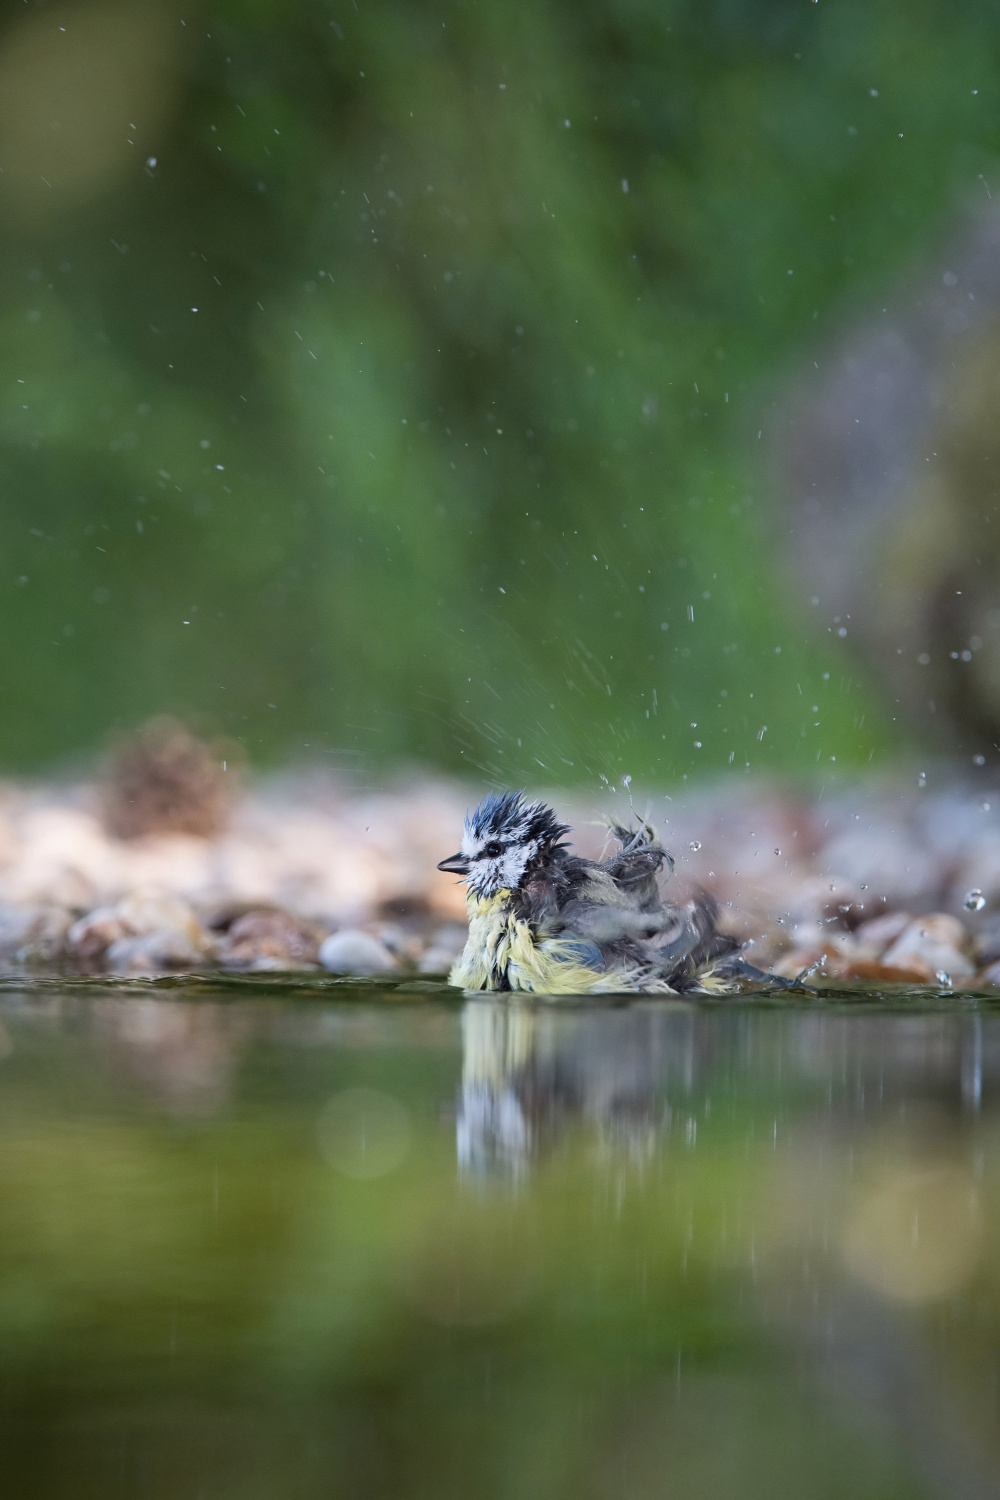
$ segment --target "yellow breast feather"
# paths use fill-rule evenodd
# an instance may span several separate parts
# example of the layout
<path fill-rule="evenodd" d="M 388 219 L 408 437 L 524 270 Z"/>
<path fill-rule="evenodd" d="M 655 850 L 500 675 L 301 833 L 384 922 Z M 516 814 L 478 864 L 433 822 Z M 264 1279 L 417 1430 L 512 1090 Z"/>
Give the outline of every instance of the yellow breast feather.
<path fill-rule="evenodd" d="M 545 994 L 574 994 L 649 991 L 675 993 L 665 981 L 654 981 L 641 970 L 622 967 L 601 971 L 581 961 L 578 941 L 564 937 L 536 938 L 529 923 L 516 917 L 511 908 L 510 891 L 503 890 L 488 899 L 468 895 L 469 933 L 465 948 L 450 972 L 449 983 L 470 990 L 507 990 Z"/>
<path fill-rule="evenodd" d="M 592 967 L 580 962 L 578 946 L 556 937 L 537 942 L 528 923 L 514 920 L 511 925 L 507 978 L 511 989 L 548 994 L 582 994 L 593 990 L 604 976 Z"/>
<path fill-rule="evenodd" d="M 497 975 L 506 967 L 506 933 L 510 915 L 510 891 L 502 890 L 492 897 L 479 898 L 470 893 L 467 899 L 469 930 L 465 948 L 450 972 L 449 984 L 471 990 L 498 989 Z"/>

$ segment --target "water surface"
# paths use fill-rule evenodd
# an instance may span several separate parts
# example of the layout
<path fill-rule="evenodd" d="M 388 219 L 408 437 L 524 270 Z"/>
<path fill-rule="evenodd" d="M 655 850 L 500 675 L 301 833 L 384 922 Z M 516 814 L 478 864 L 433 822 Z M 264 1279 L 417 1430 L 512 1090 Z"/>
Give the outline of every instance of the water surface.
<path fill-rule="evenodd" d="M 971 996 L 880 1004 L 839 1001 L 545 1005 L 462 999 L 432 984 L 387 988 L 265 980 L 144 985 L 9 984 L 0 995 L 0 1429 L 5 1493 L 26 1497 L 308 1500 L 314 1497 L 636 1498 L 1000 1496 L 1000 1013 Z"/>

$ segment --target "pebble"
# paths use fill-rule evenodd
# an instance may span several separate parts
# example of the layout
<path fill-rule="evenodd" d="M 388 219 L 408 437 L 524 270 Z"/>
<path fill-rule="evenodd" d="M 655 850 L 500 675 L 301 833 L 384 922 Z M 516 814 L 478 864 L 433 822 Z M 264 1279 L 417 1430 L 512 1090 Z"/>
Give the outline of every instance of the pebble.
<path fill-rule="evenodd" d="M 854 930 L 853 938 L 858 950 L 864 950 L 873 958 L 879 958 L 893 942 L 898 939 L 911 920 L 908 913 L 900 911 L 883 914 L 862 923 Z"/>
<path fill-rule="evenodd" d="M 431 975 L 448 975 L 455 961 L 456 955 L 447 950 L 433 947 L 426 950 L 419 960 L 418 969 L 420 973 Z"/>
<path fill-rule="evenodd" d="M 392 972 L 396 967 L 396 962 L 390 950 L 378 939 L 359 929 L 347 928 L 333 934 L 324 940 L 319 949 L 319 959 L 324 968 L 334 973 L 368 975 Z"/>
<path fill-rule="evenodd" d="M 454 924 L 438 929 L 432 936 L 429 945 L 419 959 L 418 966 L 420 972 L 428 974 L 439 974 L 446 975 L 464 948 L 467 936 L 467 927 Z"/>
<path fill-rule="evenodd" d="M 843 832 L 828 843 L 821 853 L 824 867 L 856 889 L 864 885 L 886 897 L 891 905 L 901 905 L 939 899 L 942 882 L 941 862 L 930 849 L 911 835 L 890 827 L 877 826 Z"/>
<path fill-rule="evenodd" d="M 939 912 L 913 919 L 881 957 L 887 966 L 914 969 L 925 968 L 928 982 L 932 982 L 939 973 L 946 973 L 951 980 L 972 978 L 976 971 L 976 966 L 967 955 L 969 939 L 961 920 L 950 914 Z"/>
<path fill-rule="evenodd" d="M 995 919 L 976 935 L 974 952 L 978 962 L 982 966 L 989 966 L 1000 960 L 1000 927 Z"/>
<path fill-rule="evenodd" d="M 395 922 L 382 922 L 374 930 L 374 937 L 385 946 L 397 962 L 408 965 L 417 963 L 426 945 L 420 935 L 403 924 Z"/>
<path fill-rule="evenodd" d="M 141 890 L 129 894 L 113 907 L 99 907 L 74 923 L 67 934 L 67 948 L 78 957 L 92 963 L 101 962 L 109 972 L 120 974 L 142 974 L 210 966 L 215 956 L 213 939 L 203 929 L 191 905 L 171 893 Z"/>
<path fill-rule="evenodd" d="M 0 960 L 17 964 L 50 963 L 59 961 L 66 952 L 68 934 L 72 920 L 70 912 L 60 905 L 41 903 L 22 907 L 0 906 Z"/>
<path fill-rule="evenodd" d="M 229 926 L 219 945 L 219 960 L 225 968 L 253 971 L 300 970 L 314 968 L 318 961 L 319 938 L 313 927 L 280 909 L 270 908 L 246 912 L 236 918 Z"/>
<path fill-rule="evenodd" d="M 173 930 L 119 938 L 109 946 L 104 957 L 104 965 L 108 973 L 125 976 L 155 975 L 167 971 L 193 970 L 205 966 L 206 952 L 204 945 L 192 943 L 185 934 Z"/>
<path fill-rule="evenodd" d="M 879 961 L 861 960 L 846 964 L 837 971 L 836 977 L 849 981 L 859 981 L 883 984 L 897 984 L 920 985 L 931 982 L 932 978 L 923 964 L 911 966 L 891 965 Z"/>
<path fill-rule="evenodd" d="M 83 959 L 98 959 L 116 942 L 126 936 L 128 930 L 114 907 L 98 907 L 74 923 L 68 931 L 68 946 L 72 953 Z"/>
<path fill-rule="evenodd" d="M 904 912 L 888 913 L 860 925 L 853 933 L 842 931 L 828 934 L 815 948 L 798 948 L 782 957 L 775 970 L 785 977 L 793 977 L 825 955 L 819 973 L 836 980 L 920 984 L 939 982 L 938 976 L 945 973 L 950 981 L 968 979 L 976 973 L 976 966 L 969 956 L 970 938 L 961 921 L 951 914 L 939 912 L 915 918 Z"/>

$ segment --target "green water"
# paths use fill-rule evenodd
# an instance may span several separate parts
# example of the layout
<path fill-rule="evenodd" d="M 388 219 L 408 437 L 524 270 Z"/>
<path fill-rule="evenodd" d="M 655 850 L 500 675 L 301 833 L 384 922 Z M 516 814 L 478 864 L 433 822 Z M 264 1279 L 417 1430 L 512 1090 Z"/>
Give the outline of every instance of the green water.
<path fill-rule="evenodd" d="M 986 1496 L 1000 1493 L 1000 1014 L 961 996 L 886 1013 L 873 1004 L 548 1006 L 462 1001 L 436 987 L 384 990 L 267 981 L 241 986 L 8 986 L 0 996 L 0 1461 L 6 1496 L 266 1500 L 324 1497 L 796 1497 Z"/>

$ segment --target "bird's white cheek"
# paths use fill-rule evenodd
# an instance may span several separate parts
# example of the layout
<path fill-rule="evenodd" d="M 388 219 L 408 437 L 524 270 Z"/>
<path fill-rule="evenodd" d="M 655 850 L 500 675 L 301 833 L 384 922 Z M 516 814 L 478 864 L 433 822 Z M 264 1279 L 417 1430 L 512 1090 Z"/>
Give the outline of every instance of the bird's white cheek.
<path fill-rule="evenodd" d="M 522 849 L 509 852 L 499 864 L 498 875 L 501 886 L 512 890 L 517 888 L 525 871 L 527 860 L 526 852 Z"/>
<path fill-rule="evenodd" d="M 469 886 L 478 896 L 492 896 L 507 883 L 499 862 L 479 860 L 473 864 L 468 882 Z"/>

